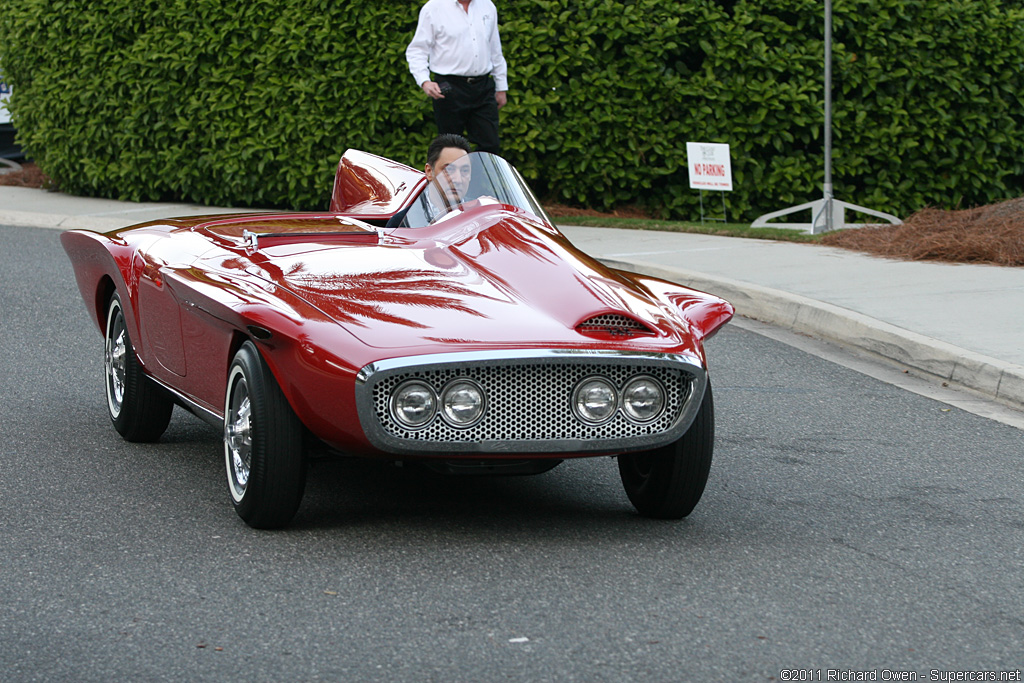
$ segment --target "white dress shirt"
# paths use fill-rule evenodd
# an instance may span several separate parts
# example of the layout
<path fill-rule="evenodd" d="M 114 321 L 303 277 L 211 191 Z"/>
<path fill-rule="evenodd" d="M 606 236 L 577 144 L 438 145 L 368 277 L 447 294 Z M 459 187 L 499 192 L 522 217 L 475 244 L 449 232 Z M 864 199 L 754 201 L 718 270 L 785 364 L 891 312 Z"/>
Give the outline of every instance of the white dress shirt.
<path fill-rule="evenodd" d="M 502 53 L 496 8 L 491 0 L 471 0 L 467 13 L 457 0 L 429 0 L 420 10 L 416 33 L 405 51 L 410 70 L 418 85 L 430 80 L 430 73 L 468 77 L 490 75 L 494 78 L 496 91 L 507 91 L 507 66 Z"/>

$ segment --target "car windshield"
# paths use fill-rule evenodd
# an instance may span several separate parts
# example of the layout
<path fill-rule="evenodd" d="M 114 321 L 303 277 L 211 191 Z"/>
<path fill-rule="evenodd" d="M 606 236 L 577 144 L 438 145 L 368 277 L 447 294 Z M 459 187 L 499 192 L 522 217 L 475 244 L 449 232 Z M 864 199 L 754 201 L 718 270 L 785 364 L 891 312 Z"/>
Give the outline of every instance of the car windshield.
<path fill-rule="evenodd" d="M 502 205 L 527 212 L 536 216 L 545 222 L 551 223 L 543 209 L 517 171 L 505 159 L 486 152 L 473 152 L 452 162 L 434 177 L 410 206 L 399 226 L 416 228 L 423 227 L 457 216 L 460 212 L 482 205 Z"/>

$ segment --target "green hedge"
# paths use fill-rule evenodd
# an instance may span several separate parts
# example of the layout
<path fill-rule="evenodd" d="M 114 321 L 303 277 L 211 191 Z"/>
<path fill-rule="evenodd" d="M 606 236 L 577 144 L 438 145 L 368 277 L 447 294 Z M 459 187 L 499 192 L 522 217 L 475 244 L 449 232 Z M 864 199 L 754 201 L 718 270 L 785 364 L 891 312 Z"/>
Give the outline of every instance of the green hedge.
<path fill-rule="evenodd" d="M 160 3 L 131 0 L 5 0 L 0 19 L 0 62 L 12 87 L 11 110 L 21 145 L 66 192 L 141 200 L 183 200 L 205 204 L 317 209 L 326 205 L 337 159 L 347 147 L 361 148 L 418 166 L 434 130 L 430 105 L 408 73 L 403 52 L 413 30 L 420 1 L 378 5 L 307 0 L 170 0 Z M 698 217 L 699 194 L 687 186 L 686 141 L 729 142 L 736 190 L 725 195 L 732 220 L 819 198 L 823 179 L 823 4 L 818 0 L 506 0 L 499 3 L 502 34 L 510 67 L 510 103 L 502 112 L 503 151 L 547 198 L 603 208 L 636 203 L 677 219 Z M 1024 167 L 1024 9 L 993 0 L 834 0 L 834 186 L 838 198 L 903 215 L 926 205 L 946 207 L 984 204 L 1021 194 Z"/>

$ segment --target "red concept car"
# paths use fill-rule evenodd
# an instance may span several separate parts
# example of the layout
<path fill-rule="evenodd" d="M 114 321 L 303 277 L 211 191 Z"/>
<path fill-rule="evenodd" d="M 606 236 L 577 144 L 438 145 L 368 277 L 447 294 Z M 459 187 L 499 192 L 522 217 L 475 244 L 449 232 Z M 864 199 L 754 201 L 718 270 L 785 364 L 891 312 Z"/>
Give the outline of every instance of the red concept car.
<path fill-rule="evenodd" d="M 254 528 L 287 526 L 301 504 L 309 453 L 330 452 L 402 461 L 415 460 L 449 473 L 540 473 L 572 457 L 615 456 L 627 496 L 643 516 L 678 519 L 690 513 L 703 493 L 712 458 L 714 415 L 703 342 L 731 318 L 734 308 L 722 299 L 664 281 L 608 268 L 576 249 L 552 223 L 518 174 L 503 158 L 472 152 L 470 184 L 449 182 L 445 171 L 429 182 L 422 171 L 352 149 L 339 162 L 330 210 L 325 213 L 220 215 L 155 221 L 104 233 L 76 230 L 61 235 L 86 305 L 105 340 L 105 390 L 110 419 L 127 441 L 156 441 L 165 431 L 175 404 L 221 428 L 229 493 L 239 516 Z"/>

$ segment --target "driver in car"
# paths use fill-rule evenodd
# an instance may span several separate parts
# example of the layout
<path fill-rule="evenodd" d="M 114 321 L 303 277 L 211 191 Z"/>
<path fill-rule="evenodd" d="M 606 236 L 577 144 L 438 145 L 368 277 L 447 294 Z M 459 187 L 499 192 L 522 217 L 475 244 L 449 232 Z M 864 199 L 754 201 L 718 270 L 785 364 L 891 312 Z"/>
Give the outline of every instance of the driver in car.
<path fill-rule="evenodd" d="M 450 133 L 438 135 L 429 145 L 427 151 L 427 160 L 424 171 L 428 182 L 426 196 L 430 222 L 460 206 L 466 199 L 471 178 L 472 165 L 468 155 L 471 149 L 468 140 L 460 135 Z"/>

